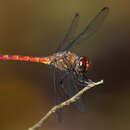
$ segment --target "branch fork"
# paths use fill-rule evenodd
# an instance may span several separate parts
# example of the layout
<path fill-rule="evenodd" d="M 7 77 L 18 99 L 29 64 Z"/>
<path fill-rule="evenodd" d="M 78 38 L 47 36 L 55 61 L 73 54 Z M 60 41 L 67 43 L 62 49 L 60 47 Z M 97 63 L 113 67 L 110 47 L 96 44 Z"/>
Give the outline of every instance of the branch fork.
<path fill-rule="evenodd" d="M 97 82 L 93 82 L 88 85 L 82 89 L 76 94 L 71 98 L 63 102 L 58 105 L 57 105 L 50 109 L 48 113 L 44 116 L 42 117 L 40 121 L 38 121 L 35 125 L 28 129 L 29 130 L 37 130 L 41 127 L 42 127 L 45 122 L 50 116 L 51 115 L 56 112 L 56 110 L 63 108 L 63 107 L 71 104 L 75 102 L 76 102 L 77 99 L 85 92 L 91 88 L 92 88 L 98 85 L 103 84 L 103 80 Z"/>

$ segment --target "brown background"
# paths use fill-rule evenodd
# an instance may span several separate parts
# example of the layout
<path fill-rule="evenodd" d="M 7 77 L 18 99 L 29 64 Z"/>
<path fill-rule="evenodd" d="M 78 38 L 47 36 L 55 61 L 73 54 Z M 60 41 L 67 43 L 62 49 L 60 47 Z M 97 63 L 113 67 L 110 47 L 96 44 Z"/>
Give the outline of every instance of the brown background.
<path fill-rule="evenodd" d="M 72 106 L 66 107 L 63 111 L 63 123 L 57 123 L 53 114 L 41 129 L 50 130 L 124 130 L 129 130 L 130 128 L 130 78 L 130 27 L 130 4 L 129 0 L 124 1 L 120 0 L 65 0 L 14 0 L 8 1 L 0 0 L 0 54 L 16 54 L 34 56 L 45 56 L 54 53 L 59 44 L 62 40 L 73 17 L 76 12 L 80 12 L 80 22 L 78 31 L 85 27 L 93 16 L 95 16 L 100 9 L 105 6 L 109 6 L 110 10 L 109 16 L 105 21 L 99 32 L 95 36 L 88 40 L 83 42 L 72 49 L 75 52 L 80 55 L 85 55 L 89 57 L 93 63 L 89 72 L 91 79 L 95 81 L 102 79 L 104 79 L 105 83 L 87 92 L 84 96 L 85 107 L 85 112 L 81 113 Z M 1 61 L 0 64 L 0 130 L 26 130 L 40 119 L 53 105 L 53 91 L 50 85 L 48 66 L 40 64 L 16 63 L 18 62 Z"/>

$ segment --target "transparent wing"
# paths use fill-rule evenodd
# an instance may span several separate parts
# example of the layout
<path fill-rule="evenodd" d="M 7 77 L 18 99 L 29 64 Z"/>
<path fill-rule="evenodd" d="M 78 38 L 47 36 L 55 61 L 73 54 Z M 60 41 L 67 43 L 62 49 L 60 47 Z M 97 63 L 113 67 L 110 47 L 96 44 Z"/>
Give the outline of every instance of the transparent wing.
<path fill-rule="evenodd" d="M 76 81 L 75 81 L 72 73 L 70 73 L 63 79 L 63 83 L 62 86 L 63 84 L 62 89 L 63 89 L 65 94 L 66 94 L 68 98 L 70 98 L 76 94 L 77 92 L 78 94 L 79 89 L 76 83 Z M 80 99 L 76 99 L 78 100 L 74 103 L 78 109 L 79 110 L 82 112 L 84 111 L 84 105 L 81 97 L 78 98 Z"/>
<path fill-rule="evenodd" d="M 50 66 L 50 74 L 52 85 L 53 90 L 54 88 L 54 93 L 55 103 L 56 105 L 60 103 L 61 101 L 59 93 L 57 88 L 56 79 L 56 69 L 52 66 Z M 61 110 L 57 110 L 56 113 L 56 119 L 59 121 L 61 121 Z"/>
<path fill-rule="evenodd" d="M 104 7 L 104 8 L 100 10 L 100 11 L 91 21 L 79 35 L 63 50 L 69 50 L 73 45 L 77 43 L 81 40 L 83 39 L 87 39 L 91 37 L 91 35 L 92 37 L 94 33 L 98 31 L 98 30 L 102 24 L 107 15 L 108 15 L 109 9 L 108 7 Z"/>
<path fill-rule="evenodd" d="M 71 42 L 74 37 L 74 35 L 76 31 L 79 19 L 79 15 L 80 14 L 76 13 L 69 28 L 68 31 L 65 36 L 64 39 L 60 44 L 57 50 L 57 51 L 61 51 L 65 48 L 66 44 L 70 43 L 70 40 Z"/>

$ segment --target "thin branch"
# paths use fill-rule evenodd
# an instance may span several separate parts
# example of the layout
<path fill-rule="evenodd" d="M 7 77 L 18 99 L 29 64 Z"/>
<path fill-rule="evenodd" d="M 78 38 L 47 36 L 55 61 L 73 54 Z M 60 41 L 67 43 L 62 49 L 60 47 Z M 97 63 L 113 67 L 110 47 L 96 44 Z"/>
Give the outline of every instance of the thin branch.
<path fill-rule="evenodd" d="M 95 82 L 92 83 L 85 87 L 81 90 L 75 95 L 71 98 L 63 102 L 58 105 L 54 106 L 42 119 L 33 126 L 27 130 L 38 130 L 38 128 L 42 127 L 42 126 L 46 120 L 47 120 L 50 115 L 56 112 L 56 110 L 60 109 L 67 105 L 69 105 L 74 102 L 85 92 L 91 88 L 93 88 L 95 86 L 103 83 L 103 80 L 100 81 L 95 83 Z"/>

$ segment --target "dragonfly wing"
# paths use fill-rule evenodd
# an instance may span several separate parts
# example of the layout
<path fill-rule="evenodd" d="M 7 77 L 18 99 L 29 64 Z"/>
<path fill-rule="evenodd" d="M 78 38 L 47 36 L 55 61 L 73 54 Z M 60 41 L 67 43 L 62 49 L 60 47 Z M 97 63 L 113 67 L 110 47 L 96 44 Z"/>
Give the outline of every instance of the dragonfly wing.
<path fill-rule="evenodd" d="M 95 35 L 95 31 L 96 33 L 102 24 L 104 20 L 108 14 L 109 12 L 109 8 L 108 7 L 104 7 L 104 8 L 100 10 L 100 11 L 90 22 L 80 34 L 63 50 L 69 50 L 73 45 L 77 43 L 81 40 L 83 39 L 87 39 L 91 37 L 91 35 L 92 37 L 94 33 Z"/>
<path fill-rule="evenodd" d="M 64 50 L 64 49 L 66 45 L 67 44 L 71 42 L 69 41 L 72 41 L 74 37 L 74 35 L 76 31 L 79 19 L 79 15 L 80 14 L 76 13 L 69 28 L 68 31 L 65 36 L 64 39 L 60 44 L 57 50 L 57 51 L 61 51 Z"/>
<path fill-rule="evenodd" d="M 54 94 L 55 102 L 56 105 L 60 103 L 61 101 L 58 91 L 56 81 L 56 69 L 52 66 L 50 66 L 50 74 L 52 86 L 54 90 Z M 56 119 L 59 121 L 61 121 L 61 110 L 57 110 L 56 113 Z"/>
<path fill-rule="evenodd" d="M 79 92 L 78 86 L 77 86 L 75 81 L 73 77 L 73 76 L 74 75 L 69 73 L 63 80 L 63 84 L 62 89 L 63 87 L 64 92 L 67 96 L 69 98 L 73 97 L 75 94 Z M 83 110 L 84 112 L 84 105 L 81 97 L 78 98 L 80 99 L 76 99 L 78 100 L 74 103 L 78 109 L 79 110 L 82 112 Z"/>

